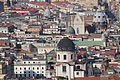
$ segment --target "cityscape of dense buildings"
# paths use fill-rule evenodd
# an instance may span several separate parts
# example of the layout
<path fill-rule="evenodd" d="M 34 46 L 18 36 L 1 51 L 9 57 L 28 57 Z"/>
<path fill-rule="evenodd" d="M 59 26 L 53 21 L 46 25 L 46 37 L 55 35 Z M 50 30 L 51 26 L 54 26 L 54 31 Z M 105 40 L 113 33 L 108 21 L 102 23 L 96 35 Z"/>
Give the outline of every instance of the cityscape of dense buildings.
<path fill-rule="evenodd" d="M 0 80 L 120 80 L 120 0 L 0 0 Z"/>

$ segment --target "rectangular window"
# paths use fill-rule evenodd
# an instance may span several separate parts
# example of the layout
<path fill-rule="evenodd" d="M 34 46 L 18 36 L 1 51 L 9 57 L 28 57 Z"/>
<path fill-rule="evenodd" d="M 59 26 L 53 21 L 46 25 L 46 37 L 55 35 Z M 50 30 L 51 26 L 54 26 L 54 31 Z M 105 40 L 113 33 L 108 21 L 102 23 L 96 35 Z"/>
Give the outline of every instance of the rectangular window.
<path fill-rule="evenodd" d="M 30 77 L 31 77 L 30 73 L 29 76 Z"/>
<path fill-rule="evenodd" d="M 52 75 L 52 73 L 49 74 Z"/>
<path fill-rule="evenodd" d="M 66 60 L 66 55 L 64 55 L 64 60 Z"/>
<path fill-rule="evenodd" d="M 24 74 L 24 77 L 26 77 L 26 74 Z"/>
<path fill-rule="evenodd" d="M 80 66 L 77 66 L 77 69 L 80 69 Z"/>
<path fill-rule="evenodd" d="M 79 75 L 79 72 L 77 72 L 76 75 Z"/>
<path fill-rule="evenodd" d="M 54 69 L 54 66 L 50 66 L 50 69 Z"/>
<path fill-rule="evenodd" d="M 63 72 L 66 72 L 66 66 L 63 66 L 62 69 Z"/>
<path fill-rule="evenodd" d="M 17 77 L 18 77 L 17 73 L 16 76 Z"/>
<path fill-rule="evenodd" d="M 21 77 L 22 77 L 21 73 L 20 76 Z"/>

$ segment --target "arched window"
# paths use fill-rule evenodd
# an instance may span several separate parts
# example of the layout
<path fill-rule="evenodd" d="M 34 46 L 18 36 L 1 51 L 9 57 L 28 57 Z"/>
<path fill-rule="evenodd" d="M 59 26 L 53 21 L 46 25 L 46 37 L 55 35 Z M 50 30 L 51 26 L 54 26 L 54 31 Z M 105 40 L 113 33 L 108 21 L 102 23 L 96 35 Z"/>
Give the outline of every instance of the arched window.
<path fill-rule="evenodd" d="M 60 55 L 58 53 L 58 61 L 60 59 Z"/>
<path fill-rule="evenodd" d="M 66 55 L 63 56 L 64 60 L 66 60 Z"/>
<path fill-rule="evenodd" d="M 77 28 L 77 34 L 79 34 L 79 28 Z"/>
<path fill-rule="evenodd" d="M 73 54 L 71 54 L 71 59 L 73 59 Z"/>

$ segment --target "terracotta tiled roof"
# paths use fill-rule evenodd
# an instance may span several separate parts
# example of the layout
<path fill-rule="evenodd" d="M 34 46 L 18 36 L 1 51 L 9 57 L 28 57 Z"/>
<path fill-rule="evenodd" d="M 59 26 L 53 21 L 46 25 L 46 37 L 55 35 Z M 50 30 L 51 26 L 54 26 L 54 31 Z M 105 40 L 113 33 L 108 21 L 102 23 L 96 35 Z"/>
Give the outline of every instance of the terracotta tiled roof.
<path fill-rule="evenodd" d="M 115 55 L 116 52 L 113 50 L 109 50 L 111 51 L 98 51 L 94 53 L 99 53 L 103 55 Z"/>
<path fill-rule="evenodd" d="M 0 37 L 8 37 L 9 35 L 5 33 L 0 33 Z"/>
<path fill-rule="evenodd" d="M 85 77 L 83 78 L 75 78 L 75 80 L 102 80 L 98 77 Z M 106 79 L 105 78 L 105 80 L 106 80 Z"/>
<path fill-rule="evenodd" d="M 12 24 L 0 24 L 0 26 L 10 27 L 14 25 Z"/>
<path fill-rule="evenodd" d="M 36 9 L 22 9 L 20 10 L 14 10 L 17 11 L 36 11 Z"/>
<path fill-rule="evenodd" d="M 22 79 L 25 80 L 39 80 L 37 79 Z"/>
<path fill-rule="evenodd" d="M 9 43 L 4 41 L 0 41 L 0 47 L 4 47 L 9 46 Z"/>
<path fill-rule="evenodd" d="M 109 77 L 84 77 L 76 78 L 73 80 L 120 80 L 120 77 L 116 76 L 111 76 Z"/>
<path fill-rule="evenodd" d="M 40 56 L 42 57 L 39 57 L 35 56 L 37 57 L 28 56 L 32 59 L 36 59 L 34 58 L 39 59 L 44 59 L 44 57 Z"/>
<path fill-rule="evenodd" d="M 114 51 L 116 50 L 112 50 L 108 51 L 89 51 L 94 54 L 95 54 L 108 55 L 113 55 L 114 56 L 116 52 Z M 86 51 L 80 51 L 81 52 L 77 54 L 79 55 L 83 55 Z"/>
<path fill-rule="evenodd" d="M 63 7 L 70 8 L 71 7 L 72 9 L 72 6 L 67 5 L 70 3 L 66 1 L 55 1 L 53 2 L 52 3 L 52 4 Z"/>
<path fill-rule="evenodd" d="M 39 39 L 39 37 L 29 37 L 31 38 L 26 38 L 29 39 Z"/>
<path fill-rule="evenodd" d="M 1 58 L 0 61 L 9 61 L 9 59 L 7 58 Z"/>
<path fill-rule="evenodd" d="M 28 2 L 26 3 L 31 4 L 41 6 L 45 7 L 50 6 L 51 6 L 51 5 L 45 2 L 41 1 L 39 2 L 35 3 L 37 2 Z"/>
<path fill-rule="evenodd" d="M 0 46 L 5 46 L 6 44 L 6 42 L 0 42 Z"/>
<path fill-rule="evenodd" d="M 25 50 L 21 49 L 16 49 L 14 50 L 19 51 L 19 53 L 31 54 L 33 54 Z"/>
<path fill-rule="evenodd" d="M 112 66 L 120 66 L 120 62 L 109 62 L 109 65 Z"/>
<path fill-rule="evenodd" d="M 84 19 L 87 20 L 93 20 L 93 17 L 91 16 L 87 17 L 89 16 L 85 16 Z"/>

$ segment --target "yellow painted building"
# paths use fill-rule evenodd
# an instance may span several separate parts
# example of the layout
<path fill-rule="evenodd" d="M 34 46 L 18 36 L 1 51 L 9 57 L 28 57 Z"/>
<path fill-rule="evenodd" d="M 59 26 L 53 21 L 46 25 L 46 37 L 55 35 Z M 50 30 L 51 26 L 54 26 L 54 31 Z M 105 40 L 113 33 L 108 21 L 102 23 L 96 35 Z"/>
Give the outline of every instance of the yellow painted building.
<path fill-rule="evenodd" d="M 28 28 L 27 31 L 34 32 L 40 31 L 42 29 L 38 28 Z"/>

